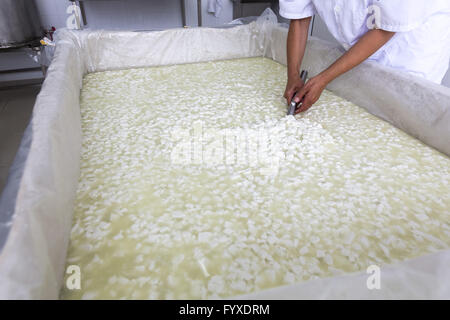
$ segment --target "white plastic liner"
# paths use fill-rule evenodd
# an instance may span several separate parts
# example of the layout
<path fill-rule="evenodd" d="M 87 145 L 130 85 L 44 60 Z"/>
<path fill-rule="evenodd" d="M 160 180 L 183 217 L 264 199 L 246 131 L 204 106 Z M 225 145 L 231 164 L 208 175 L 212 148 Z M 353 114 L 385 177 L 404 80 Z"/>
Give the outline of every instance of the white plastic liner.
<path fill-rule="evenodd" d="M 364 272 L 310 281 L 299 284 L 275 288 L 237 297 L 237 299 L 262 299 L 285 300 L 308 299 L 448 299 L 450 295 L 450 274 L 449 270 L 450 262 L 450 251 L 442 251 L 442 252 L 413 259 L 396 264 L 380 268 L 380 288 L 368 290 L 367 281 L 374 274 Z"/>
<path fill-rule="evenodd" d="M 190 29 L 178 29 L 155 32 L 61 31 L 54 58 L 34 108 L 33 115 L 0 201 L 0 299 L 57 299 L 62 284 L 75 195 L 79 176 L 81 135 L 79 97 L 83 76 L 88 72 L 248 57 L 265 56 L 286 64 L 286 28 L 276 24 L 273 12 L 266 11 L 260 19 L 247 25 L 223 29 L 202 28 Z M 442 152 L 450 156 L 450 89 L 419 78 L 371 63 L 365 63 L 329 84 L 329 89 L 380 117 Z M 378 291 L 367 290 L 365 273 L 312 281 L 292 286 L 276 288 L 243 298 L 449 298 L 450 292 L 446 284 L 450 283 L 450 250 L 408 261 L 382 269 L 383 287 Z M 342 52 L 331 44 L 315 39 L 310 39 L 302 68 L 307 69 L 312 77 L 333 62 Z"/>

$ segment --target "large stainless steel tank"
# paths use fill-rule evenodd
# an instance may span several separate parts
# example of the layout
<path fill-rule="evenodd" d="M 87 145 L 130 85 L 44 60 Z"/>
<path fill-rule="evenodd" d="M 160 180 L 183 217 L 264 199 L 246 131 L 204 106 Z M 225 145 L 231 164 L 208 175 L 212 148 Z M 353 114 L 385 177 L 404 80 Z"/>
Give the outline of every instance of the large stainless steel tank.
<path fill-rule="evenodd" d="M 19 47 L 31 43 L 41 37 L 41 32 L 40 23 L 35 2 L 32 0 L 0 0 L 0 48 L 10 48 Z"/>

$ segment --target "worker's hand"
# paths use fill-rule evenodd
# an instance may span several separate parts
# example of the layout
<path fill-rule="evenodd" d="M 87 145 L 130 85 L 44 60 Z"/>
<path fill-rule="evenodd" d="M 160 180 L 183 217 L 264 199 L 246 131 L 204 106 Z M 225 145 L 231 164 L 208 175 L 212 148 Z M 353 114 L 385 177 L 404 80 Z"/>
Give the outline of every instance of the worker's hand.
<path fill-rule="evenodd" d="M 294 101 L 298 103 L 303 99 L 302 105 L 295 112 L 295 114 L 308 110 L 313 104 L 317 102 L 328 83 L 320 74 L 318 76 L 311 78 L 301 89 L 294 98 Z"/>
<path fill-rule="evenodd" d="M 287 101 L 287 104 L 290 105 L 291 101 L 291 100 L 296 92 L 298 92 L 303 88 L 304 84 L 303 80 L 302 80 L 298 74 L 295 76 L 289 76 L 288 79 L 284 95 L 284 97 Z"/>

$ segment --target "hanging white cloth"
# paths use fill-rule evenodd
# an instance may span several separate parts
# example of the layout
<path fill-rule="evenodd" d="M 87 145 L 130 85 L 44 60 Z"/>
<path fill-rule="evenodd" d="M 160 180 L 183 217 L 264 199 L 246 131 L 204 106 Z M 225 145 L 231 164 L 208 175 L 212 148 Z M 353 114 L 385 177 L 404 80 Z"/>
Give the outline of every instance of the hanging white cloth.
<path fill-rule="evenodd" d="M 219 17 L 223 7 L 223 0 L 208 0 L 207 7 L 207 8 L 208 13 L 214 14 L 215 17 Z"/>

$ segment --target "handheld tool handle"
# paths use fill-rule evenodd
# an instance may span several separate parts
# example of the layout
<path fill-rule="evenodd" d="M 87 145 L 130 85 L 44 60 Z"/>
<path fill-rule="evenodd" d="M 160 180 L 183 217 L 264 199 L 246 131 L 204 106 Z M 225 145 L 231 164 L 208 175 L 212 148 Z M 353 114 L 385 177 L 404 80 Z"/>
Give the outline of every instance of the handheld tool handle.
<path fill-rule="evenodd" d="M 305 84 L 308 75 L 308 71 L 304 70 L 302 70 L 300 76 L 300 77 Z"/>
<path fill-rule="evenodd" d="M 288 114 L 289 115 L 294 115 L 295 110 L 296 110 L 301 103 L 302 102 L 296 103 L 295 101 L 291 100 L 291 103 L 289 107 Z M 302 70 L 300 76 L 300 77 L 305 84 L 308 75 L 308 71 L 304 70 Z M 297 93 L 298 92 L 295 92 L 292 98 L 293 99 Z"/>

